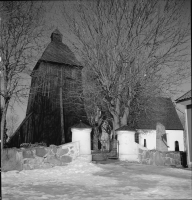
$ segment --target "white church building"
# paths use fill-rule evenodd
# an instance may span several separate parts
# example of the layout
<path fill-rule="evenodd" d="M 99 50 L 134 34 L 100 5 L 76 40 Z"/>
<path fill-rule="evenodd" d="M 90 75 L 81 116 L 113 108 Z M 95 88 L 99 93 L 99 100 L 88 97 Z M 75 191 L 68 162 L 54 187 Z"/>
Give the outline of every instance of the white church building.
<path fill-rule="evenodd" d="M 185 151 L 184 144 L 184 129 L 182 124 L 179 118 L 173 103 L 170 98 L 157 97 L 159 98 L 153 98 L 149 100 L 148 104 L 148 108 L 144 111 L 142 111 L 140 115 L 136 126 L 133 130 L 135 137 L 134 142 L 140 144 L 138 145 L 146 148 L 150 150 L 171 151 Z M 120 139 L 122 134 L 118 134 L 131 129 L 128 125 L 115 130 Z M 161 127 L 161 133 L 158 133 L 157 127 Z M 158 135 L 156 134 L 160 134 L 159 139 L 157 141 Z M 133 142 L 133 146 L 135 145 Z M 130 141 L 129 144 L 130 146 Z"/>
<path fill-rule="evenodd" d="M 141 113 L 140 118 L 138 121 L 137 128 L 138 137 L 138 143 L 146 147 L 151 150 L 153 149 L 157 149 L 157 144 L 156 140 L 157 136 L 157 123 L 159 123 L 163 125 L 165 130 L 165 134 L 161 136 L 162 142 L 165 144 L 165 148 L 167 145 L 167 150 L 170 151 L 184 151 L 184 129 L 182 124 L 179 118 L 174 105 L 171 99 L 169 98 L 157 97 L 159 98 L 152 98 L 149 103 L 149 107 L 148 107 L 147 111 Z"/>

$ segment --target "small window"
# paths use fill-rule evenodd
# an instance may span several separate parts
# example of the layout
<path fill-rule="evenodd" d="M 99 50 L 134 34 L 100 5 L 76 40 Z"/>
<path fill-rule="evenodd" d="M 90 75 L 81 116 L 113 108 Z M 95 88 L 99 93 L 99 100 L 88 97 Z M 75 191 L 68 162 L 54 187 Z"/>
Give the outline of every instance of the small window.
<path fill-rule="evenodd" d="M 139 144 L 139 133 L 137 131 L 135 134 L 135 142 Z"/>
<path fill-rule="evenodd" d="M 177 141 L 175 141 L 175 151 L 179 151 L 179 142 Z"/>
<path fill-rule="evenodd" d="M 144 141 L 144 147 L 147 147 L 146 140 L 145 138 Z"/>

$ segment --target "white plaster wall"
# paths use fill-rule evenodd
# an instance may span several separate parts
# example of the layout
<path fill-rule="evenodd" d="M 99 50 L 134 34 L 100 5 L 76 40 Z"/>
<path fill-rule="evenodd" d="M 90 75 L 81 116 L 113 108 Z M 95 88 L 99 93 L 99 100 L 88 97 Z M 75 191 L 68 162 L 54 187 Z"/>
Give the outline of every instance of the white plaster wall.
<path fill-rule="evenodd" d="M 144 139 L 146 139 L 146 148 L 152 150 L 152 149 L 156 149 L 156 130 L 139 130 L 139 144 L 143 146 L 144 146 Z"/>
<path fill-rule="evenodd" d="M 135 131 L 130 131 L 126 130 L 128 131 L 118 131 L 117 134 L 117 139 L 119 142 L 119 159 L 121 160 L 138 161 L 138 148 L 136 143 L 135 142 Z"/>
<path fill-rule="evenodd" d="M 79 129 L 73 128 L 71 129 L 72 133 L 72 142 L 73 142 L 79 141 L 80 147 L 80 154 L 83 155 L 90 155 L 91 153 L 91 139 L 90 137 L 91 129 Z"/>
<path fill-rule="evenodd" d="M 168 147 L 169 145 L 168 151 L 175 151 L 175 141 L 178 141 L 179 143 L 179 149 L 180 151 L 184 151 L 184 135 L 183 130 L 166 130 L 167 136 L 167 141 Z M 144 146 L 144 139 L 146 139 L 147 146 L 146 147 L 151 150 L 154 149 L 156 149 L 156 130 L 143 130 L 145 131 L 140 130 L 139 132 L 143 132 L 145 133 L 140 133 L 139 138 L 139 144 L 143 146 Z"/>
<path fill-rule="evenodd" d="M 184 135 L 183 130 L 166 130 L 167 136 L 167 141 L 168 147 L 169 145 L 168 151 L 175 151 L 175 141 L 178 141 L 179 143 L 179 149 L 180 151 L 184 151 Z"/>
<path fill-rule="evenodd" d="M 185 106 L 185 117 L 186 121 L 185 119 L 186 123 L 185 125 L 186 129 L 186 133 L 187 141 L 186 140 L 187 148 L 187 159 L 188 167 L 190 167 L 191 169 L 192 165 L 192 157 L 191 153 L 192 155 L 191 146 L 191 109 L 187 109 L 187 106 Z"/>

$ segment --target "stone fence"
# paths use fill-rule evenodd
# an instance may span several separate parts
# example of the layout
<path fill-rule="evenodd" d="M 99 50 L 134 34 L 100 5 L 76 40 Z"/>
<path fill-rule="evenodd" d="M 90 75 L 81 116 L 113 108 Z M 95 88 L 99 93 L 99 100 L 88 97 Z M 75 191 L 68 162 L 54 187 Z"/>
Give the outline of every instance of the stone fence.
<path fill-rule="evenodd" d="M 119 142 L 119 159 L 134 162 L 138 162 L 142 164 L 155 165 L 164 166 L 187 167 L 186 156 L 186 152 L 178 151 L 168 151 L 165 145 L 160 139 L 156 138 L 156 142 L 157 144 L 158 150 L 150 150 L 137 143 L 135 143 L 135 130 L 131 129 L 126 125 L 116 130 L 117 132 L 117 138 Z M 163 131 L 164 133 L 165 131 L 163 126 L 159 127 L 158 125 L 157 129 L 157 133 L 158 131 L 161 136 Z"/>
<path fill-rule="evenodd" d="M 24 170 L 46 168 L 50 168 L 56 166 L 61 166 L 71 162 L 76 159 L 79 155 L 80 150 L 79 147 L 79 142 L 77 141 L 78 142 L 74 142 L 58 146 L 52 145 L 48 147 L 41 146 L 29 148 L 22 148 L 18 149 L 16 148 L 4 149 L 1 153 L 1 171 L 20 170 L 18 171 Z"/>
<path fill-rule="evenodd" d="M 139 148 L 139 162 L 142 164 L 152 165 L 165 166 L 169 166 L 182 167 L 182 153 L 184 152 L 180 152 L 170 151 L 163 152 L 156 150 L 143 150 Z"/>

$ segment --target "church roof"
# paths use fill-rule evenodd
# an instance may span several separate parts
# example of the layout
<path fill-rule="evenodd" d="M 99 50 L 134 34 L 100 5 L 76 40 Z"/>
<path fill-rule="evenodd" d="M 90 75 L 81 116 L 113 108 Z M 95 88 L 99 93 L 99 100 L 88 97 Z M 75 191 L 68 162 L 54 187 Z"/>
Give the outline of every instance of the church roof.
<path fill-rule="evenodd" d="M 127 130 L 132 131 L 136 130 L 132 128 L 127 125 L 125 125 L 115 130 L 116 131 L 124 131 Z"/>
<path fill-rule="evenodd" d="M 174 101 L 176 101 L 176 103 L 177 103 L 181 102 L 192 99 L 191 92 L 191 90 L 187 92 L 183 95 Z"/>
<path fill-rule="evenodd" d="M 51 42 L 50 42 L 39 60 L 39 61 L 56 62 L 54 63 L 67 64 L 72 65 L 81 66 L 81 65 L 77 60 L 74 54 L 69 48 L 68 46 L 62 43 L 62 35 L 59 31 L 58 29 L 55 29 L 51 35 Z"/>
<path fill-rule="evenodd" d="M 156 97 L 155 98 L 151 98 L 147 104 L 149 105 L 147 109 L 144 111 L 142 111 L 139 117 L 137 125 L 135 128 L 138 129 L 152 129 L 152 130 L 156 129 L 156 123 L 158 122 L 164 125 L 166 130 L 183 130 L 183 127 L 177 113 L 173 103 L 171 99 L 170 98 Z"/>

